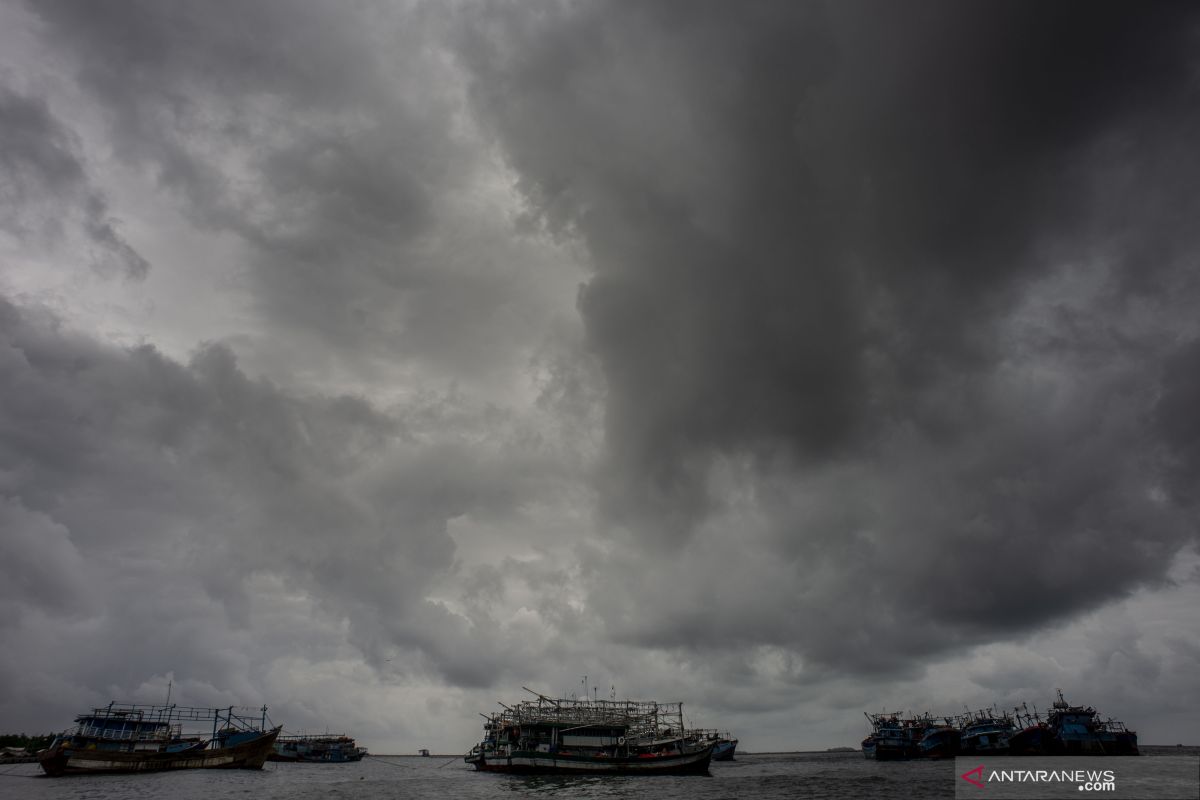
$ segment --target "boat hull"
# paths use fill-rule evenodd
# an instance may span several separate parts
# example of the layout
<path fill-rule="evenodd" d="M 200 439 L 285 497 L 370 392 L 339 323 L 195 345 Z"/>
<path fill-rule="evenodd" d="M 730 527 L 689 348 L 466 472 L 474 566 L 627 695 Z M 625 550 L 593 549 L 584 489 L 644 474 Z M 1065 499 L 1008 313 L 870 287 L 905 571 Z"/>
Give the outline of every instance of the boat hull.
<path fill-rule="evenodd" d="M 993 730 L 979 733 L 963 733 L 960 740 L 959 754 L 964 755 L 1008 755 L 1010 751 L 1009 741 L 1010 732 Z"/>
<path fill-rule="evenodd" d="M 154 772 L 188 769 L 261 769 L 281 729 L 277 728 L 256 738 L 223 748 L 213 749 L 194 749 L 181 752 L 150 752 L 85 749 L 65 744 L 60 744 L 39 754 L 38 760 L 46 774 L 51 777 L 91 774 L 112 774 Z"/>
<path fill-rule="evenodd" d="M 711 759 L 713 761 L 727 761 L 734 760 L 735 753 L 738 742 L 737 740 L 726 740 L 719 742 L 714 746 Z"/>
<path fill-rule="evenodd" d="M 1050 735 L 1045 726 L 1031 726 L 1013 734 L 1009 740 L 1010 755 L 1046 755 L 1049 751 L 1048 742 Z"/>
<path fill-rule="evenodd" d="M 1052 738 L 1049 743 L 1049 752 L 1053 755 L 1091 755 L 1100 756 L 1123 755 L 1138 755 L 1136 734 L 1119 737 L 1110 733 L 1102 734 L 1097 733 L 1077 734 L 1063 735 Z"/>
<path fill-rule="evenodd" d="M 696 752 L 649 757 L 609 757 L 605 758 L 554 754 L 535 751 L 517 751 L 509 755 L 492 754 L 478 755 L 468 761 L 481 771 L 517 774 L 567 774 L 664 775 L 699 774 L 707 772 L 714 748 L 710 746 Z"/>
<path fill-rule="evenodd" d="M 878 742 L 875 747 L 874 752 L 874 759 L 882 761 L 891 760 L 907 760 L 919 757 L 919 752 L 915 745 L 898 745 L 887 742 Z"/>
<path fill-rule="evenodd" d="M 1136 733 L 1131 731 L 1120 732 L 1115 735 L 1115 749 L 1114 751 L 1116 755 L 1140 755 Z"/>
<path fill-rule="evenodd" d="M 949 728 L 929 730 L 920 741 L 918 747 L 920 757 L 933 759 L 938 758 L 952 758 L 958 755 L 960 748 L 960 736 L 958 731 Z"/>

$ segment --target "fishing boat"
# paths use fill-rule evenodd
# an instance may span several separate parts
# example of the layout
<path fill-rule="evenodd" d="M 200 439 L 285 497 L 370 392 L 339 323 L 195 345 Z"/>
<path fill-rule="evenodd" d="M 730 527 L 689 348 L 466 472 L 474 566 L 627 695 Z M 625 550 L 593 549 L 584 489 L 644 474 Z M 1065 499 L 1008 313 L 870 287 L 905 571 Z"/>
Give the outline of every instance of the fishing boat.
<path fill-rule="evenodd" d="M 367 753 L 367 749 L 358 747 L 354 739 L 344 734 L 298 735 L 279 736 L 266 760 L 284 762 L 307 762 L 340 763 L 360 761 Z"/>
<path fill-rule="evenodd" d="M 1064 699 L 1062 689 L 1057 689 L 1058 698 L 1047 717 L 1048 753 L 1056 755 L 1138 755 L 1137 733 L 1129 730 L 1121 723 L 1112 719 L 1100 720 L 1097 711 L 1092 707 L 1072 706 Z"/>
<path fill-rule="evenodd" d="M 736 750 L 739 740 L 731 737 L 729 733 L 723 733 L 717 741 L 713 748 L 712 761 L 727 761 L 734 760 Z"/>
<path fill-rule="evenodd" d="M 1103 724 L 1105 731 L 1111 733 L 1113 737 L 1113 747 L 1109 753 L 1113 755 L 1141 755 L 1138 746 L 1137 733 L 1127 729 L 1123 722 L 1108 718 Z"/>
<path fill-rule="evenodd" d="M 919 757 L 918 743 L 921 728 L 914 719 L 902 719 L 896 714 L 868 714 L 864 713 L 872 726 L 872 732 L 862 743 L 864 757 L 877 760 L 902 760 Z"/>
<path fill-rule="evenodd" d="M 861 747 L 864 757 L 870 761 L 876 758 L 877 740 L 873 733 L 865 737 L 861 744 Z"/>
<path fill-rule="evenodd" d="M 738 739 L 732 737 L 730 733 L 713 729 L 698 729 L 691 732 L 691 738 L 696 742 L 713 744 L 712 761 L 725 761 L 734 760 Z"/>
<path fill-rule="evenodd" d="M 952 724 L 952 720 L 946 716 L 940 724 L 933 716 L 927 715 L 917 721 L 919 729 L 917 743 L 918 756 L 922 758 L 951 758 L 959 754 L 961 736 L 959 730 Z"/>
<path fill-rule="evenodd" d="M 48 776 L 150 772 L 183 769 L 223 768 L 228 769 L 261 769 L 280 732 L 280 727 L 269 728 L 265 705 L 253 717 L 249 709 L 118 704 L 114 702 L 75 717 L 76 728 L 58 735 L 48 748 L 38 754 L 39 763 Z"/>
<path fill-rule="evenodd" d="M 959 720 L 961 754 L 978 754 L 1007 755 L 1009 751 L 1009 739 L 1016 729 L 1013 720 L 1007 713 L 1000 714 L 991 709 L 985 709 L 963 715 Z"/>
<path fill-rule="evenodd" d="M 684 729 L 682 704 L 641 701 L 554 699 L 526 689 L 538 699 L 522 701 L 485 717 L 483 740 L 464 756 L 464 761 L 480 771 L 508 773 L 649 775 L 658 774 L 702 774 L 707 772 L 716 742 L 699 740 Z"/>
<path fill-rule="evenodd" d="M 1023 703 L 1021 707 L 1014 707 L 1013 711 L 1016 722 L 1015 728 L 1009 739 L 1009 755 L 1045 755 L 1049 753 L 1051 734 L 1046 722 L 1042 719 L 1035 705 L 1034 710 L 1030 713 L 1028 706 Z"/>
<path fill-rule="evenodd" d="M 1059 688 L 1058 699 L 1044 719 L 1036 710 L 1029 712 L 1027 707 L 1015 709 L 1018 721 L 1023 727 L 1010 738 L 1010 752 L 1016 755 L 1138 755 L 1137 733 L 1128 729 L 1122 722 L 1110 718 L 1101 720 L 1095 708 L 1069 705 Z"/>

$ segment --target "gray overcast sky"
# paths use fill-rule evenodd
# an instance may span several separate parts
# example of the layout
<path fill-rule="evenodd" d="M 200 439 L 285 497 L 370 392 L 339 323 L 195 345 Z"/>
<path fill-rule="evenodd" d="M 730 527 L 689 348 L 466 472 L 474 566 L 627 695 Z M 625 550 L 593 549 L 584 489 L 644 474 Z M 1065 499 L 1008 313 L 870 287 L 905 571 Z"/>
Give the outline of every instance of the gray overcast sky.
<path fill-rule="evenodd" d="M 289 730 L 347 730 L 377 752 L 465 751 L 478 736 L 478 714 L 531 688 L 580 693 L 584 674 L 604 694 L 682 701 L 696 726 L 731 728 L 750 751 L 855 745 L 865 732 L 861 711 L 1049 704 L 1055 688 L 1128 722 L 1147 743 L 1193 742 L 1200 703 L 1200 489 L 1200 200 L 1200 11 L 1187 3 L 936 2 L 126 2 L 2 0 L 0 14 L 0 729 L 61 730 L 78 711 L 113 700 L 184 703 L 266 705 Z"/>

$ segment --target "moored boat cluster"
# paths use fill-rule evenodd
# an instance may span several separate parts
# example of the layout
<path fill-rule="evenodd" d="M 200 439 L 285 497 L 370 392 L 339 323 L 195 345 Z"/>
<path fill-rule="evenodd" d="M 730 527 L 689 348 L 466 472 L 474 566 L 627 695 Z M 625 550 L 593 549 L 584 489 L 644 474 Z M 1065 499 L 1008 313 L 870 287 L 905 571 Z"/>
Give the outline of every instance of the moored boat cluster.
<path fill-rule="evenodd" d="M 282 727 L 271 724 L 266 709 L 213 708 L 167 705 L 122 704 L 114 702 L 75 717 L 75 727 L 58 735 L 37 757 L 47 776 L 168 771 L 183 769 L 261 769 L 266 760 L 340 762 L 360 760 L 367 752 L 346 735 L 281 736 Z"/>
<path fill-rule="evenodd" d="M 867 759 L 900 760 L 919 758 L 941 758 L 972 754 L 1013 755 L 1138 755 L 1137 734 L 1115 719 L 1102 719 L 1095 708 L 1069 705 L 1059 689 L 1057 699 L 1048 713 L 1043 715 L 1024 706 L 1000 713 L 994 708 L 950 716 L 923 715 L 904 717 L 895 713 L 866 714 L 873 731 L 862 741 L 862 752 Z"/>

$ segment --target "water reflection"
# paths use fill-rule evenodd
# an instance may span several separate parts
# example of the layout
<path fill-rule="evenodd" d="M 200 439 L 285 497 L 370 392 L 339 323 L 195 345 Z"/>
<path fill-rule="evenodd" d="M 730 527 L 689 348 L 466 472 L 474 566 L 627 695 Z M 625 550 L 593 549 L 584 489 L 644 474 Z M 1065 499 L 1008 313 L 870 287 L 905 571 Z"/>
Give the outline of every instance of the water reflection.
<path fill-rule="evenodd" d="M 530 794 L 547 795 L 562 794 L 574 797 L 628 797 L 633 789 L 642 789 L 658 794 L 669 785 L 672 789 L 682 783 L 710 777 L 710 772 L 697 775 L 675 776 L 554 775 L 509 776 L 500 788 L 522 796 Z M 665 796 L 679 796 L 675 791 Z"/>

